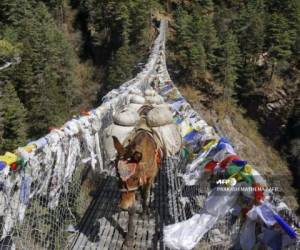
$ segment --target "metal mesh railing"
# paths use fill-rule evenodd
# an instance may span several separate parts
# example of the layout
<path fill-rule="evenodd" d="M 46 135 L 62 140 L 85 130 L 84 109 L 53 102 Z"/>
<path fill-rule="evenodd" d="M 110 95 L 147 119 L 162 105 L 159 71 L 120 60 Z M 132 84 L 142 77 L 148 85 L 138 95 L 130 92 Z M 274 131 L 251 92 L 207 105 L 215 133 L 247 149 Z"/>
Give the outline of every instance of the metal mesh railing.
<path fill-rule="evenodd" d="M 17 224 L 12 239 L 15 243 L 17 249 L 62 249 L 66 244 L 66 240 L 68 237 L 68 225 L 76 225 L 78 220 L 82 217 L 85 211 L 85 205 L 87 206 L 90 201 L 89 192 L 90 187 L 84 182 L 83 178 L 84 166 L 79 166 L 76 170 L 74 174 L 70 185 L 67 192 L 63 191 L 59 199 L 58 205 L 54 209 L 49 209 L 48 204 L 47 197 L 40 195 L 36 195 L 30 202 L 30 204 L 26 210 L 25 218 L 22 224 Z"/>

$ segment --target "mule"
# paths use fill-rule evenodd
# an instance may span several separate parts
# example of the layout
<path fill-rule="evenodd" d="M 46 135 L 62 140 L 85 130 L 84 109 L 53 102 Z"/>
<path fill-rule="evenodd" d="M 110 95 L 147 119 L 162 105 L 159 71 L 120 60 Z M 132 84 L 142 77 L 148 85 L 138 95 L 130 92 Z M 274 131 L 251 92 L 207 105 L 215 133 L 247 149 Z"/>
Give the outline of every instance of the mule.
<path fill-rule="evenodd" d="M 154 181 L 159 169 L 159 166 L 161 161 L 162 155 L 161 151 L 152 134 L 148 131 L 144 129 L 138 129 L 135 133 L 132 139 L 126 147 L 123 146 L 116 137 L 113 137 L 114 145 L 117 152 L 116 165 L 117 175 L 119 179 L 119 183 L 121 194 L 119 205 L 120 208 L 128 211 L 129 216 L 128 225 L 128 230 L 125 238 L 124 245 L 130 248 L 133 244 L 134 234 L 135 229 L 134 226 L 134 220 L 136 212 L 136 192 L 139 191 L 141 195 L 143 212 L 145 214 L 149 214 L 150 192 L 151 186 Z"/>

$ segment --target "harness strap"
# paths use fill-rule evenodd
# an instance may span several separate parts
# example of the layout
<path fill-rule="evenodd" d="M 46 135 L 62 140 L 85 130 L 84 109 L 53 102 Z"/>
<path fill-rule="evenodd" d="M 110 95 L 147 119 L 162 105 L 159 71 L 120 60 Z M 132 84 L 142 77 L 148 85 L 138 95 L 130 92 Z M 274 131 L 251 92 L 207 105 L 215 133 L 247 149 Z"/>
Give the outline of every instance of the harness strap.
<path fill-rule="evenodd" d="M 137 191 L 139 188 L 139 186 L 131 188 L 124 188 L 118 190 L 121 192 L 130 192 Z"/>

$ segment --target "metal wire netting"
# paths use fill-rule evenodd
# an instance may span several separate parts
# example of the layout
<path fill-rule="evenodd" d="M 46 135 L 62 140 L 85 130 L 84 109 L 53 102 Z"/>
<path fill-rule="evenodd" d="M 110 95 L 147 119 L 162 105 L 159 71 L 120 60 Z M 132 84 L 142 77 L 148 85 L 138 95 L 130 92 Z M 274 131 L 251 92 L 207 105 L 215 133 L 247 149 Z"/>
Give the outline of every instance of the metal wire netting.
<path fill-rule="evenodd" d="M 47 206 L 47 198 L 39 195 L 32 199 L 29 206 L 26 211 L 26 215 L 23 223 L 15 227 L 15 233 L 12 238 L 16 245 L 17 249 L 63 249 L 66 244 L 68 225 L 76 225 L 78 221 L 83 215 L 86 208 L 91 200 L 88 194 L 89 190 L 88 184 L 84 182 L 83 178 L 84 166 L 81 166 L 77 168 L 68 191 L 62 193 L 59 201 L 59 205 L 53 209 L 49 209 Z"/>

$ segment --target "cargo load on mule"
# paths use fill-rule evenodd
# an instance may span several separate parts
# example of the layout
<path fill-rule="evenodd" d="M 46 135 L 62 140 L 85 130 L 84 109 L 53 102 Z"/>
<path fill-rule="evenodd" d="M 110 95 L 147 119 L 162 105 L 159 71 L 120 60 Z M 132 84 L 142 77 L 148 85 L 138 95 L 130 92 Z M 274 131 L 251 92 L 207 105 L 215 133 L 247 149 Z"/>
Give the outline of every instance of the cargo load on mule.
<path fill-rule="evenodd" d="M 163 102 L 163 98 L 152 89 L 147 89 L 144 94 L 137 92 L 128 94 L 129 104 L 124 108 L 113 115 L 113 123 L 105 129 L 103 138 L 107 159 L 113 161 L 116 156 L 116 151 L 113 144 L 112 136 L 118 138 L 119 142 L 124 145 L 128 144 L 130 140 L 135 133 L 136 129 L 140 128 L 141 126 L 152 134 L 156 142 L 162 149 L 164 156 L 174 155 L 180 151 L 182 144 L 182 139 L 179 128 L 174 122 L 173 115 L 168 105 Z M 141 122 L 141 118 L 145 123 Z"/>

